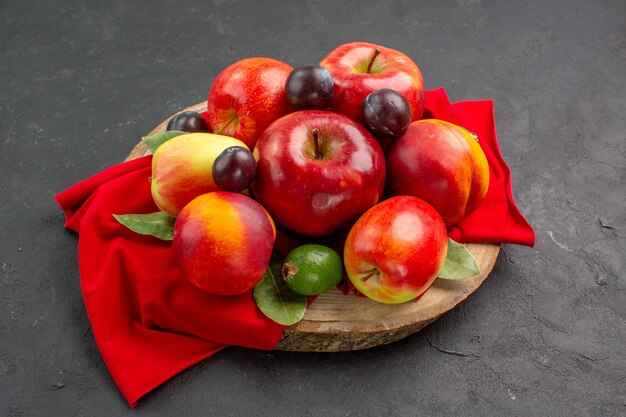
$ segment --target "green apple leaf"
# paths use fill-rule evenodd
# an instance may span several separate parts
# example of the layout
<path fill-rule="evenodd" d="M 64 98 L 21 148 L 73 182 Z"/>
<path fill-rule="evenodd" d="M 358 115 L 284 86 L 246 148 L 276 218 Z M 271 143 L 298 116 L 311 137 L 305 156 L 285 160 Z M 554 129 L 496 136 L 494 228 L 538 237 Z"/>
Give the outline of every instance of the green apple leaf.
<path fill-rule="evenodd" d="M 174 224 L 176 219 L 163 212 L 159 212 L 146 214 L 137 214 L 113 215 L 117 221 L 131 230 L 137 233 L 147 235 L 151 235 L 163 240 L 172 240 L 173 236 Z"/>
<path fill-rule="evenodd" d="M 450 239 L 448 239 L 448 249 L 446 258 L 443 267 L 438 273 L 438 277 L 443 279 L 458 280 L 472 277 L 480 273 L 480 269 L 477 261 L 471 253 L 465 246 Z"/>
<path fill-rule="evenodd" d="M 307 305 L 307 300 L 306 296 L 297 294 L 290 289 L 283 280 L 281 273 L 282 262 L 271 262 L 259 284 L 255 287 L 253 292 L 254 298 L 258 307 L 267 317 L 280 324 L 287 326 L 298 322 L 303 318 Z"/>
<path fill-rule="evenodd" d="M 152 136 L 142 137 L 142 141 L 147 145 L 151 153 L 154 154 L 159 146 L 169 140 L 173 138 L 181 135 L 187 133 L 180 131 L 163 131 L 165 132 L 158 133 Z"/>

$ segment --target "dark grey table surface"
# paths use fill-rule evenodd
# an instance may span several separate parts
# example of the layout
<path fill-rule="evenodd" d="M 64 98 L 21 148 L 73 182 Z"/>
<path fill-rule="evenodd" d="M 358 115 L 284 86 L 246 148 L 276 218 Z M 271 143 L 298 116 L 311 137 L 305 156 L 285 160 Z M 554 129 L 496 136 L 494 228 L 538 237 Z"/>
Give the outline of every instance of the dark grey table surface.
<path fill-rule="evenodd" d="M 0 416 L 119 416 L 123 415 L 342 416 L 422 415 L 609 416 L 626 415 L 626 10 L 625 1 L 373 1 L 346 2 L 140 1 L 3 1 L 0 7 L 0 283 Z M 317 62 L 336 45 L 355 40 L 369 41 L 402 50 L 419 63 L 429 88 L 445 86 L 452 100 L 494 98 L 501 149 L 512 170 L 515 200 L 538 234 L 535 248 L 504 245 L 492 275 L 466 302 L 424 330 L 398 343 L 361 352 L 330 354 L 264 352 L 232 347 L 189 369 L 144 398 L 136 411 L 130 409 L 114 384 L 95 345 L 80 294 L 76 236 L 63 229 L 63 216 L 51 197 L 71 184 L 122 160 L 141 136 L 170 114 L 206 98 L 212 78 L 233 61 L 251 56 L 271 56 L 295 66 Z"/>

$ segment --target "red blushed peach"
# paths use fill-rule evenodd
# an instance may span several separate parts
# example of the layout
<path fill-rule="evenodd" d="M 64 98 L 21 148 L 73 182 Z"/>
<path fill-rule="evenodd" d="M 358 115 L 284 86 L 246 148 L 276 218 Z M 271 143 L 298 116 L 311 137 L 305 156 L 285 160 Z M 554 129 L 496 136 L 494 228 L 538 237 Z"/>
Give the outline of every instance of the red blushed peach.
<path fill-rule="evenodd" d="M 241 147 L 248 149 L 244 143 L 231 137 L 206 133 L 192 133 L 178 136 L 169 140 L 158 147 L 153 157 L 152 164 L 151 193 L 157 207 L 171 216 L 176 217 L 184 206 L 197 196 L 210 192 L 219 190 L 212 176 L 213 163 L 225 149 L 233 147 Z"/>
<path fill-rule="evenodd" d="M 387 173 L 388 189 L 392 195 L 408 195 L 420 198 L 432 205 L 441 215 L 447 226 L 457 223 L 470 213 L 476 209 L 488 191 L 489 183 L 489 166 L 485 155 L 474 136 L 466 129 L 448 122 L 434 119 L 426 119 L 411 123 L 406 133 L 391 144 L 387 152 Z"/>
<path fill-rule="evenodd" d="M 347 275 L 356 288 L 369 298 L 382 303 L 402 303 L 415 298 L 427 290 L 434 281 L 445 260 L 447 252 L 447 235 L 444 222 L 434 208 L 422 200 L 408 196 L 397 196 L 381 202 L 362 215 L 351 229 L 344 247 L 344 262 Z"/>
<path fill-rule="evenodd" d="M 183 274 L 192 284 L 212 295 L 234 295 L 241 294 L 253 288 L 262 278 L 269 262 L 276 233 L 272 219 L 262 206 L 251 198 L 235 193 L 218 191 L 202 195 L 192 200 L 180 213 L 175 223 L 172 247 L 176 261 Z"/>

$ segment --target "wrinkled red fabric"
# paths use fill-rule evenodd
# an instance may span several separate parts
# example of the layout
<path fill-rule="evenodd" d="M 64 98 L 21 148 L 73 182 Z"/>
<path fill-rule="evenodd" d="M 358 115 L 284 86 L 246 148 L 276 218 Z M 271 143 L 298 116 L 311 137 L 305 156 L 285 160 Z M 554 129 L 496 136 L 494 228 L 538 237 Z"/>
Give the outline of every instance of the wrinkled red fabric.
<path fill-rule="evenodd" d="M 130 405 L 135 407 L 138 399 L 179 372 L 230 345 L 269 350 L 279 341 L 284 328 L 266 317 L 257 309 L 251 292 L 236 297 L 220 297 L 208 295 L 187 282 L 174 264 L 170 242 L 132 232 L 117 222 L 112 214 L 149 213 L 157 211 L 150 194 L 151 156 L 112 166 L 54 196 L 66 215 L 66 227 L 79 233 L 78 254 L 82 294 L 96 343 L 113 378 Z M 488 195 L 478 210 L 450 230 L 450 236 L 462 242 L 506 242 L 533 246 L 534 233 L 515 205 L 511 191 L 510 172 L 499 151 L 491 101 L 475 101 L 450 104 L 444 90 L 440 89 L 426 92 L 425 117 L 435 117 L 459 124 L 476 133 L 489 161 L 491 172 L 491 180 Z"/>
<path fill-rule="evenodd" d="M 534 246 L 535 236 L 533 229 L 520 212 L 515 203 L 512 194 L 512 187 L 510 170 L 501 154 L 496 134 L 493 100 L 467 101 L 450 104 L 444 88 L 428 91 L 426 95 L 425 112 L 423 118 L 435 118 L 451 122 L 464 127 L 478 136 L 478 141 L 486 156 L 489 163 L 490 173 L 490 181 L 488 193 L 477 209 L 458 224 L 448 229 L 449 237 L 458 242 L 491 243 L 511 243 L 529 246 Z"/>
<path fill-rule="evenodd" d="M 82 293 L 97 345 L 112 376 L 130 405 L 134 407 L 139 398 L 177 373 L 211 355 L 228 345 L 235 345 L 259 349 L 271 350 L 279 340 L 284 327 L 268 319 L 257 309 L 251 293 L 233 297 L 210 296 L 186 281 L 175 266 L 170 243 L 153 237 L 136 234 L 117 222 L 112 214 L 147 213 L 158 211 L 150 195 L 151 156 L 139 159 L 109 168 L 57 195 L 56 199 L 67 215 L 66 227 L 79 233 L 78 252 Z"/>

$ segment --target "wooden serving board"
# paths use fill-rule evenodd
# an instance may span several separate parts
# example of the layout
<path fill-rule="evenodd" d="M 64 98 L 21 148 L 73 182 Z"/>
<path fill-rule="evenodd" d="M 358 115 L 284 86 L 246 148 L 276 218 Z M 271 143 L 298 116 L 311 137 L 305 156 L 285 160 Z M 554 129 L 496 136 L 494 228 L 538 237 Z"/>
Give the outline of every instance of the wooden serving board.
<path fill-rule="evenodd" d="M 420 330 L 455 307 L 477 289 L 487 277 L 495 264 L 500 248 L 499 244 L 466 244 L 468 248 L 479 262 L 481 273 L 473 278 L 457 281 L 438 279 L 421 299 L 397 305 L 383 304 L 353 295 L 345 296 L 335 289 L 321 295 L 316 300 L 307 310 L 303 320 L 286 328 L 275 349 L 286 351 L 306 351 L 325 352 L 346 351 L 364 349 L 397 341 Z M 147 146 L 141 142 L 132 149 L 126 160 L 130 160 L 149 154 Z M 169 117 L 148 134 L 152 135 L 165 130 Z M 206 110 L 206 102 L 183 109 L 201 112 Z"/>

